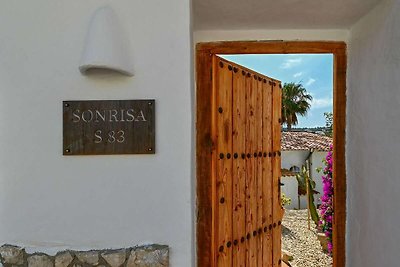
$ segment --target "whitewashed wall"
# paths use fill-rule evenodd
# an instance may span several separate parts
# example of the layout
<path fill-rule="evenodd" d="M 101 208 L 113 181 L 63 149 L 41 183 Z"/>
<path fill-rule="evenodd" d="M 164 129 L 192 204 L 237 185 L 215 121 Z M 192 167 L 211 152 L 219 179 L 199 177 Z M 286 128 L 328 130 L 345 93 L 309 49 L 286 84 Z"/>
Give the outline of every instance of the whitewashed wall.
<path fill-rule="evenodd" d="M 74 1 L 64 0 L 10 1 L 0 0 L 0 6 L 0 198 L 0 243 L 9 243 L 32 247 L 37 250 L 126 247 L 139 244 L 154 243 L 168 244 L 171 248 L 171 266 L 190 267 L 194 260 L 192 178 L 192 102 L 191 98 L 192 82 L 190 11 L 190 1 L 178 0 L 161 1 L 99 0 Z M 137 99 L 156 98 L 156 139 L 157 153 L 153 155 L 64 157 L 62 153 L 62 101 L 78 99 Z M 78 70 L 78 66 L 91 16 L 96 9 L 109 3 L 116 12 L 126 31 L 133 53 L 135 76 L 131 78 L 115 75 L 82 76 Z"/>
<path fill-rule="evenodd" d="M 312 165 L 312 177 L 316 184 L 316 191 L 321 193 L 314 195 L 314 202 L 316 205 L 320 203 L 320 198 L 323 192 L 322 189 L 322 172 L 318 173 L 316 169 L 323 166 L 322 159 L 326 157 L 327 152 L 315 151 L 311 156 L 310 160 Z M 289 177 L 282 177 L 281 180 L 284 184 L 281 188 L 282 191 L 286 196 L 291 198 L 291 205 L 286 206 L 287 209 L 296 209 L 299 207 L 298 198 L 298 183 L 294 175 Z M 293 166 L 297 166 L 301 168 L 309 154 L 309 151 L 283 151 L 281 156 L 282 162 L 282 168 L 289 169 Z M 302 209 L 307 208 L 307 200 L 305 196 L 300 196 L 300 208 Z"/>
<path fill-rule="evenodd" d="M 281 187 L 281 192 L 285 194 L 287 197 L 291 198 L 291 204 L 286 206 L 287 209 L 298 209 L 298 183 L 295 176 L 291 176 L 289 177 L 282 177 L 281 182 L 285 185 Z M 297 166 L 301 168 L 309 154 L 309 151 L 282 151 L 281 160 L 281 168 L 289 169 L 293 166 Z M 300 197 L 300 208 L 307 208 L 306 197 Z"/>
<path fill-rule="evenodd" d="M 303 166 L 305 161 L 306 160 L 310 153 L 309 151 L 302 151 L 298 150 L 300 151 L 282 151 L 281 158 L 282 158 L 281 165 L 282 168 L 289 169 L 293 166 L 297 166 L 301 168 L 302 164 Z"/>
<path fill-rule="evenodd" d="M 348 77 L 347 144 L 348 199 L 347 204 L 348 219 L 347 234 L 347 266 L 356 267 L 399 266 L 398 253 L 400 234 L 398 224 L 400 213 L 399 205 L 400 197 L 399 161 L 400 157 L 399 123 L 400 111 L 400 93 L 399 89 L 400 81 L 400 0 L 385 0 L 365 17 L 358 22 L 351 30 Z"/>
<path fill-rule="evenodd" d="M 316 185 L 315 190 L 319 192 L 319 194 L 315 194 L 314 197 L 314 203 L 317 205 L 321 203 L 320 198 L 322 197 L 323 193 L 323 187 L 322 183 L 323 169 L 325 166 L 323 162 L 323 158 L 324 160 L 328 152 L 320 151 L 314 151 L 311 157 L 311 165 L 312 165 L 311 169 L 312 171 L 311 176 L 312 174 L 312 178 L 316 183 Z M 316 171 L 318 168 L 322 168 L 321 172 Z"/>
<path fill-rule="evenodd" d="M 349 31 L 346 29 L 326 29 L 322 30 L 314 29 L 298 29 L 294 30 L 288 29 L 267 30 L 261 29 L 252 29 L 248 30 L 214 30 L 194 31 L 194 43 L 202 42 L 223 41 L 254 40 L 315 40 L 338 41 L 347 41 L 349 37 Z"/>

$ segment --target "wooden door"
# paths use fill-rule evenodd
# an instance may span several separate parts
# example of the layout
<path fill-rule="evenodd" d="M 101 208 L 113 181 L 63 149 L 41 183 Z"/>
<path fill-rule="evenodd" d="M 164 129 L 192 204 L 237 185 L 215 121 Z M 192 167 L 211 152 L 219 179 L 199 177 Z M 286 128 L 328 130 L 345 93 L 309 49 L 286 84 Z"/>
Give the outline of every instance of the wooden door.
<path fill-rule="evenodd" d="M 280 123 L 281 109 L 281 82 L 260 74 L 216 56 L 213 56 L 212 73 L 212 84 L 213 90 L 212 105 L 213 109 L 212 124 L 212 130 L 214 143 L 212 165 L 213 177 L 212 181 L 213 217 L 212 229 L 214 266 L 221 267 L 258 267 L 281 266 L 281 228 L 282 210 L 280 198 L 280 145 L 281 127 Z"/>

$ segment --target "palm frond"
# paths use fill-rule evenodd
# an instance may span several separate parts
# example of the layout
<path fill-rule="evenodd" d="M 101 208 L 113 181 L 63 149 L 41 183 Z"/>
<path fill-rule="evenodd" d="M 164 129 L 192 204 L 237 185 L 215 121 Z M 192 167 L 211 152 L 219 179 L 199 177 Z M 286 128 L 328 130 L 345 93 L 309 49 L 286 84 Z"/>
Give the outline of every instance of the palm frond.
<path fill-rule="evenodd" d="M 301 83 L 285 83 L 282 90 L 282 123 L 287 124 L 288 128 L 292 125 L 298 125 L 298 119 L 297 115 L 305 116 L 311 107 L 312 96 L 310 95 Z"/>

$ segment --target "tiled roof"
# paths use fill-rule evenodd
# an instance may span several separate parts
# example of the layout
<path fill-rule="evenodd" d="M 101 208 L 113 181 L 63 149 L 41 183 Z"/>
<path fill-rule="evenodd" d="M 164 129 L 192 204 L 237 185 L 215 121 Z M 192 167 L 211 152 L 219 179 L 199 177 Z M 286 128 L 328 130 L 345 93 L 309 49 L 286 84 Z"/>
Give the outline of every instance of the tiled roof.
<path fill-rule="evenodd" d="M 328 151 L 330 146 L 333 142 L 332 138 L 324 135 L 308 132 L 300 132 L 292 131 L 290 132 L 282 132 L 281 149 L 282 151 L 299 150 L 308 150 L 313 149 L 319 151 Z"/>

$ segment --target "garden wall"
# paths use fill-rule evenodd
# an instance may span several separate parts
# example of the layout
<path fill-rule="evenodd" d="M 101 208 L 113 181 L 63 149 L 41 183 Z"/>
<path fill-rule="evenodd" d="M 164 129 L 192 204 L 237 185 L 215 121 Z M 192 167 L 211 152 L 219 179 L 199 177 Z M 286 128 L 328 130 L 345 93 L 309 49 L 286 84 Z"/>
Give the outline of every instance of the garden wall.
<path fill-rule="evenodd" d="M 322 172 L 317 172 L 317 168 L 323 167 L 324 165 L 322 160 L 327 156 L 327 152 L 320 151 L 316 151 L 311 155 L 312 169 L 312 177 L 316 184 L 316 191 L 320 192 L 320 194 L 315 194 L 314 198 L 314 202 L 316 205 L 320 203 L 320 198 L 323 192 L 322 189 Z M 282 186 L 282 191 L 286 196 L 291 198 L 291 204 L 286 206 L 287 209 L 298 209 L 298 182 L 294 176 L 290 176 L 286 177 L 284 175 L 281 179 L 284 186 Z M 293 166 L 297 166 L 301 168 L 309 154 L 309 151 L 282 151 L 282 168 L 289 169 Z M 303 209 L 307 208 L 307 200 L 305 196 L 300 196 L 300 208 Z"/>

